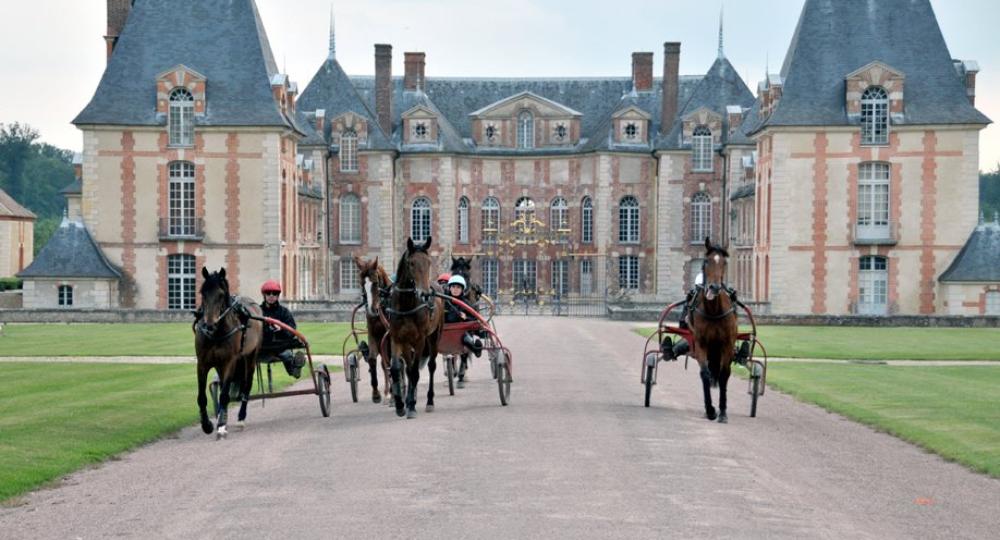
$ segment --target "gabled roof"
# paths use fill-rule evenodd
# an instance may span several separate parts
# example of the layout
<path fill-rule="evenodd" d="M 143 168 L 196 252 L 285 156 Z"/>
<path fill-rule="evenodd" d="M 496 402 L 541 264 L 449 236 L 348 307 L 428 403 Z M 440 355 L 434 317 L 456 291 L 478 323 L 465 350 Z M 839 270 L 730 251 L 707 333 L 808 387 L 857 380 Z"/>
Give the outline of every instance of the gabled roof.
<path fill-rule="evenodd" d="M 874 61 L 879 61 L 906 74 L 904 97 L 904 123 L 909 124 L 986 124 L 991 121 L 970 104 L 964 85 L 957 74 L 929 0 L 806 0 L 781 72 L 784 83 L 782 96 L 770 118 L 764 120 L 761 127 L 769 125 L 844 125 L 848 123 L 844 80 L 849 74 Z"/>
<path fill-rule="evenodd" d="M 471 148 L 446 117 L 429 97 L 421 90 L 414 91 L 403 91 L 401 96 L 397 96 L 396 105 L 399 109 L 394 109 L 394 114 L 399 114 L 400 127 L 402 115 L 417 108 L 429 111 L 437 120 L 439 140 L 431 144 L 409 144 L 401 145 L 404 150 L 416 151 L 467 152 Z M 393 141 L 399 145 L 402 141 L 402 133 L 400 128 L 394 135 Z"/>
<path fill-rule="evenodd" d="M 36 215 L 32 212 L 21 205 L 0 188 L 0 218 L 4 217 L 22 219 L 35 219 Z"/>
<path fill-rule="evenodd" d="M 156 76 L 180 63 L 207 77 L 206 114 L 194 118 L 197 126 L 295 126 L 280 111 L 272 92 L 270 81 L 278 72 L 269 43 L 254 0 L 140 0 L 135 2 L 93 98 L 72 123 L 79 125 L 162 125 L 164 120 L 156 114 Z"/>
<path fill-rule="evenodd" d="M 1000 282 L 1000 223 L 994 222 L 979 225 L 948 268 L 938 279 L 942 282 Z"/>
<path fill-rule="evenodd" d="M 529 98 L 537 101 L 571 116 L 583 116 L 581 113 L 553 100 L 540 96 L 530 91 L 526 90 L 510 96 L 488 105 L 478 110 L 469 113 L 470 116 L 483 116 L 493 110 L 500 108 L 509 103 L 525 98 Z"/>
<path fill-rule="evenodd" d="M 680 109 L 674 124 L 667 136 L 661 138 L 657 144 L 657 149 L 675 149 L 680 147 L 680 136 L 684 118 L 700 109 L 707 109 L 721 116 L 723 120 L 724 133 L 728 135 L 729 127 L 727 107 L 734 105 L 749 108 L 755 103 L 755 97 L 726 57 L 720 55 L 712 65 Z M 723 136 L 723 143 L 728 142 L 728 136 Z"/>
<path fill-rule="evenodd" d="M 74 181 L 59 191 L 60 194 L 65 195 L 82 194 L 82 181 L 80 178 L 76 178 Z"/>
<path fill-rule="evenodd" d="M 109 263 L 82 223 L 64 219 L 60 226 L 27 268 L 16 275 L 20 278 L 86 278 L 119 279 L 122 275 L 114 266 Z"/>
<path fill-rule="evenodd" d="M 347 112 L 351 112 L 366 119 L 369 140 L 367 149 L 387 150 L 395 147 L 380 128 L 373 110 L 358 93 L 351 81 L 335 58 L 327 58 L 307 85 L 297 102 L 297 108 L 302 111 L 313 112 L 318 109 L 325 109 L 328 127 L 331 120 Z"/>

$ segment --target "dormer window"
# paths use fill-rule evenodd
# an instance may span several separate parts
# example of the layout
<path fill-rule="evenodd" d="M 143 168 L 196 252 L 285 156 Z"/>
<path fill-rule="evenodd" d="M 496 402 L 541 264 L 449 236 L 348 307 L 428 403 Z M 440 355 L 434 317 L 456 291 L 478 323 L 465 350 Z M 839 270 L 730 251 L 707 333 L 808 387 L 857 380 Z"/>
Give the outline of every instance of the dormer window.
<path fill-rule="evenodd" d="M 491 143 L 497 142 L 498 134 L 498 130 L 494 124 L 488 124 L 485 129 L 485 136 L 487 141 Z"/>
<path fill-rule="evenodd" d="M 627 140 L 632 141 L 636 140 L 638 135 L 638 127 L 634 122 L 630 122 L 625 125 L 624 132 Z"/>
<path fill-rule="evenodd" d="M 524 111 L 519 114 L 518 121 L 518 148 L 525 149 L 529 149 L 534 148 L 534 125 L 532 112 Z"/>
<path fill-rule="evenodd" d="M 192 146 L 194 142 L 194 125 L 193 121 L 194 111 L 194 99 L 191 93 L 185 88 L 176 88 L 170 93 L 168 118 L 169 134 L 169 146 Z"/>
<path fill-rule="evenodd" d="M 692 139 L 692 145 L 693 171 L 698 172 L 710 172 L 713 170 L 712 149 L 712 134 L 708 127 L 702 125 L 694 129 Z"/>
<path fill-rule="evenodd" d="M 861 100 L 861 112 L 862 144 L 871 145 L 881 145 L 888 144 L 889 106 L 889 96 L 883 88 L 876 86 L 871 86 L 864 91 Z"/>
<path fill-rule="evenodd" d="M 427 140 L 429 132 L 426 122 L 415 122 L 413 130 L 413 136 L 415 140 Z"/>
<path fill-rule="evenodd" d="M 560 122 L 556 124 L 553 131 L 554 139 L 558 142 L 564 142 L 568 134 L 568 130 L 565 123 Z"/>

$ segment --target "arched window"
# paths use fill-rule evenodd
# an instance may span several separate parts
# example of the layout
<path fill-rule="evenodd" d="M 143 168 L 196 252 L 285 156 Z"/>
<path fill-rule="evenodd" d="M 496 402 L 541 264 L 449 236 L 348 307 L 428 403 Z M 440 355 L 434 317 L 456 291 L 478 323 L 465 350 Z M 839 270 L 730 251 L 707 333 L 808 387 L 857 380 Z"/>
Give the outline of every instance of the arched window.
<path fill-rule="evenodd" d="M 861 99 L 862 144 L 877 145 L 888 144 L 889 111 L 889 101 L 887 92 L 882 87 L 872 86 L 865 90 Z"/>
<path fill-rule="evenodd" d="M 711 207 L 711 200 L 708 194 L 701 192 L 694 195 L 691 202 L 691 235 L 690 242 L 696 244 L 703 243 L 706 237 L 711 237 L 712 224 Z"/>
<path fill-rule="evenodd" d="M 619 204 L 619 243 L 637 244 L 640 240 L 640 207 L 638 199 L 630 195 L 622 198 Z"/>
<path fill-rule="evenodd" d="M 527 197 L 522 197 L 517 200 L 515 207 L 515 219 L 519 220 L 523 219 L 526 224 L 530 223 L 534 219 L 535 211 L 535 204 L 531 198 Z"/>
<path fill-rule="evenodd" d="M 862 314 L 875 315 L 882 315 L 887 313 L 887 297 L 888 281 L 887 258 L 878 256 L 866 256 L 860 258 L 859 275 L 859 295 L 858 312 Z"/>
<path fill-rule="evenodd" d="M 568 205 L 566 200 L 560 196 L 552 200 L 550 208 L 550 230 L 554 233 L 567 232 L 569 229 Z"/>
<path fill-rule="evenodd" d="M 593 243 L 593 205 L 592 200 L 589 196 L 583 198 L 581 205 L 581 242 L 587 244 Z"/>
<path fill-rule="evenodd" d="M 518 121 L 518 147 L 524 149 L 530 149 L 534 147 L 534 127 L 533 116 L 530 111 L 523 111 L 519 114 Z"/>
<path fill-rule="evenodd" d="M 192 95 L 186 88 L 176 88 L 170 93 L 169 100 L 168 120 L 169 142 L 170 146 L 192 146 L 194 142 L 194 125 L 193 121 L 194 109 L 194 100 Z"/>
<path fill-rule="evenodd" d="M 469 242 L 469 199 L 463 196 L 459 200 L 457 216 L 457 241 L 464 244 Z"/>
<path fill-rule="evenodd" d="M 353 193 L 347 193 L 341 197 L 340 202 L 339 235 L 340 243 L 345 244 L 361 244 L 362 240 L 361 227 L 361 203 L 359 197 Z"/>
<path fill-rule="evenodd" d="M 340 141 L 339 155 L 340 167 L 341 172 L 358 172 L 357 143 L 357 134 L 352 130 L 347 130 L 341 134 Z"/>
<path fill-rule="evenodd" d="M 705 126 L 699 126 L 693 131 L 692 146 L 693 170 L 697 172 L 710 172 L 713 170 L 712 147 L 712 132 Z"/>
<path fill-rule="evenodd" d="M 195 256 L 185 254 L 176 254 L 167 256 L 167 289 L 168 309 L 175 310 L 186 310 L 195 309 Z"/>
<path fill-rule="evenodd" d="M 431 201 L 423 196 L 414 200 L 411 209 L 411 237 L 414 243 L 421 243 L 431 236 Z"/>
<path fill-rule="evenodd" d="M 193 164 L 189 162 L 171 162 L 168 167 L 168 216 L 166 229 L 169 237 L 186 237 L 195 236 L 196 232 L 195 213 L 195 169 Z"/>
<path fill-rule="evenodd" d="M 856 239 L 862 240 L 869 239 L 886 239 L 890 237 L 889 194 L 890 168 L 888 163 L 876 162 L 860 164 L 859 169 L 858 183 L 857 220 Z"/>
<path fill-rule="evenodd" d="M 493 197 L 488 197 L 482 202 L 481 217 L 482 237 L 484 243 L 492 243 L 496 242 L 500 227 L 500 223 L 501 209 L 499 201 Z"/>

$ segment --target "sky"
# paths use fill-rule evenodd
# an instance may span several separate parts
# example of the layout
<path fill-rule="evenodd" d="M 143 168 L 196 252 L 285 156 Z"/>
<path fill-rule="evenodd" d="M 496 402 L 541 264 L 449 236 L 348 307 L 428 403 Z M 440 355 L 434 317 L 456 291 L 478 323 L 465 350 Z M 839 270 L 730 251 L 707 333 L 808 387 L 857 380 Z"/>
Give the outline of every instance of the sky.
<path fill-rule="evenodd" d="M 426 76 L 541 77 L 631 76 L 631 52 L 654 51 L 654 73 L 661 74 L 664 41 L 682 41 L 680 74 L 704 74 L 717 56 L 720 10 L 724 12 L 724 52 L 753 91 L 767 70 L 779 72 L 804 0 L 630 0 L 623 2 L 600 0 L 341 0 L 332 3 L 336 16 L 337 59 L 350 75 L 374 74 L 374 43 L 393 44 L 393 74 L 403 74 L 403 51 L 426 52 Z M 106 0 L 0 0 L 0 123 L 25 122 L 40 131 L 42 141 L 79 152 L 83 136 L 70 122 L 94 94 L 105 64 Z M 1000 40 L 995 39 L 996 21 L 1000 20 L 1000 3 L 995 0 L 931 0 L 953 58 L 976 60 L 982 68 L 977 80 L 977 108 L 1000 123 Z M 304 89 L 327 55 L 331 0 L 256 0 L 279 67 Z M 1000 162 L 1000 127 L 992 125 L 981 132 L 980 169 L 995 170 Z"/>

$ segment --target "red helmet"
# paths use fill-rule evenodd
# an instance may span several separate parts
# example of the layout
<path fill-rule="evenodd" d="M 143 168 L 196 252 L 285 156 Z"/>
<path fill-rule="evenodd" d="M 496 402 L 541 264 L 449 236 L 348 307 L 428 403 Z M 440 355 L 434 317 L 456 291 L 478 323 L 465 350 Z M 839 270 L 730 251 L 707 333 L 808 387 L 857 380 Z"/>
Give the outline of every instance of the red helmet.
<path fill-rule="evenodd" d="M 443 273 L 438 276 L 437 281 L 440 283 L 446 283 L 451 279 L 452 275 L 449 273 Z"/>
<path fill-rule="evenodd" d="M 276 280 L 267 280 L 261 287 L 261 293 L 264 294 L 271 292 L 281 293 L 282 289 L 280 283 Z"/>

